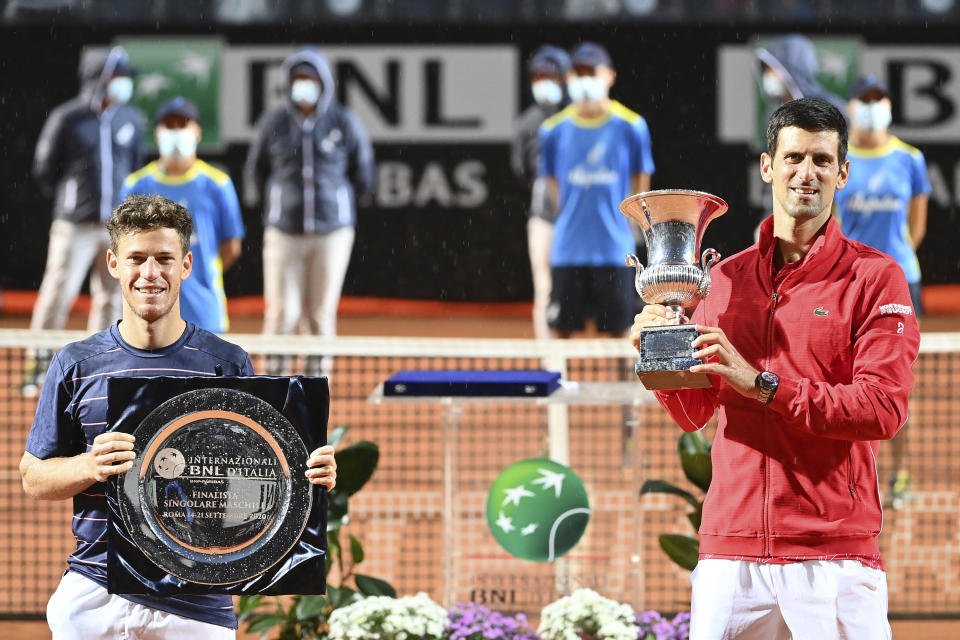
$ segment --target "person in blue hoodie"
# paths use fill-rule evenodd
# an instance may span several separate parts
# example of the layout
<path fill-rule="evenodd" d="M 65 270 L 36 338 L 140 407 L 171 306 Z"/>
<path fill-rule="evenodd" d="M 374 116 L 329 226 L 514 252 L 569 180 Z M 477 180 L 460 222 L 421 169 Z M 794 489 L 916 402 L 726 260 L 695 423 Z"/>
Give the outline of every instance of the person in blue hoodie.
<path fill-rule="evenodd" d="M 109 244 L 105 224 L 116 205 L 124 178 L 143 164 L 144 154 L 142 144 L 146 123 L 145 117 L 140 110 L 128 104 L 133 92 L 133 70 L 123 47 L 84 49 L 79 66 L 81 89 L 77 96 L 57 106 L 50 112 L 36 144 L 33 166 L 33 175 L 42 192 L 53 199 L 53 211 L 45 269 L 30 323 L 31 330 L 60 329 L 66 325 L 68 314 L 89 272 L 90 279 L 91 307 L 86 329 L 92 333 L 105 328 L 120 317 L 120 298 L 102 258 Z M 38 352 L 28 358 L 24 374 L 23 393 L 33 396 L 43 379 L 50 353 Z"/>
<path fill-rule="evenodd" d="M 375 169 L 373 148 L 363 125 L 353 112 L 336 101 L 333 75 L 325 56 L 316 48 L 302 47 L 282 63 L 288 82 L 288 103 L 264 114 L 258 122 L 244 169 L 244 194 L 246 203 L 252 207 L 262 200 L 264 225 L 263 254 L 265 312 L 263 330 L 265 334 L 293 335 L 302 317 L 310 334 L 331 336 L 336 334 L 337 308 L 352 249 L 357 219 L 356 204 L 372 196 Z M 326 374 L 330 360 L 308 359 L 307 374 Z"/>

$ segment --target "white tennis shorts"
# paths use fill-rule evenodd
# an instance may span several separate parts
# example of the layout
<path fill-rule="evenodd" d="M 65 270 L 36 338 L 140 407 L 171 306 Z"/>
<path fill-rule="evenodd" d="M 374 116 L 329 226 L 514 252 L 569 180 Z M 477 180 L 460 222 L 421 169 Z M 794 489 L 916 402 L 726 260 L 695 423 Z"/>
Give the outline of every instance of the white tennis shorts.
<path fill-rule="evenodd" d="M 68 571 L 62 578 L 57 589 L 47 604 L 47 620 L 52 632 L 52 640 L 158 640 L 194 638 L 208 640 L 234 640 L 237 634 L 233 629 L 189 619 L 128 601 L 119 596 L 110 594 L 98 584 L 76 572 Z"/>
<path fill-rule="evenodd" d="M 892 634 L 887 617 L 888 597 L 885 573 L 852 560 L 832 561 L 807 561 L 788 564 L 763 564 L 747 561 L 710 559 L 700 561 L 691 576 L 693 586 L 690 640 L 891 640 Z"/>

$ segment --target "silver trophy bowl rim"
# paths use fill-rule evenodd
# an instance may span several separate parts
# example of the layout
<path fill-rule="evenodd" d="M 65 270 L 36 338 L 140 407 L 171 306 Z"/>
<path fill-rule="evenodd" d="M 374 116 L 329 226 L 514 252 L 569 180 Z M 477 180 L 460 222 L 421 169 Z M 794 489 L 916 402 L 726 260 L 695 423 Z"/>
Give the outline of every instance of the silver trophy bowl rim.
<path fill-rule="evenodd" d="M 654 199 L 659 196 L 678 195 L 692 196 L 702 200 L 708 200 L 717 205 L 717 209 L 705 220 L 700 222 L 698 231 L 702 232 L 711 220 L 722 215 L 728 211 L 729 205 L 723 198 L 707 192 L 685 189 L 662 189 L 642 192 L 631 195 L 622 200 L 619 206 L 621 213 L 641 224 L 642 227 L 646 227 L 646 220 L 633 216 L 624 209 L 627 205 L 638 200 Z"/>

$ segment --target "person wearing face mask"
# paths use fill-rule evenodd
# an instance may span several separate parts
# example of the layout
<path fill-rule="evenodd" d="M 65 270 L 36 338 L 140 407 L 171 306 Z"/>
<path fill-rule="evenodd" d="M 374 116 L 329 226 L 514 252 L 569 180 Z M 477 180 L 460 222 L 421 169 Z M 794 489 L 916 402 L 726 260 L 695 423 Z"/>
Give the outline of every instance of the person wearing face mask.
<path fill-rule="evenodd" d="M 919 150 L 907 144 L 889 132 L 892 116 L 890 94 L 875 75 L 866 75 L 859 78 L 851 88 L 847 109 L 851 124 L 850 143 L 851 179 L 846 190 L 838 194 L 836 205 L 844 234 L 853 239 L 880 250 L 894 258 L 904 271 L 909 285 L 915 313 L 922 316 L 921 289 L 921 276 L 916 250 L 926 233 L 927 205 L 931 186 L 927 176 L 925 158 Z"/>
<path fill-rule="evenodd" d="M 651 176 L 654 170 L 649 131 L 645 119 L 608 96 L 616 76 L 609 53 L 599 44 L 585 41 L 571 55 L 572 68 L 567 77 L 567 88 L 572 104 L 545 121 L 540 130 L 539 175 L 546 179 L 553 201 L 558 203 L 558 213 L 550 257 L 552 282 L 548 312 L 548 323 L 555 337 L 566 338 L 583 329 L 588 318 L 595 320 L 597 332 L 624 336 L 633 321 L 636 298 L 633 269 L 624 265 L 625 255 L 635 252 L 635 240 L 627 219 L 619 210 L 619 203 L 629 194 L 649 190 Z"/>
<path fill-rule="evenodd" d="M 819 72 L 819 63 L 816 47 L 809 38 L 801 34 L 787 34 L 776 39 L 768 46 L 757 48 L 754 52 L 760 66 L 760 86 L 768 106 L 764 122 L 768 121 L 770 114 L 786 101 L 807 97 L 819 97 L 831 103 L 843 112 L 845 108 L 843 99 L 824 88 L 816 77 Z"/>
<path fill-rule="evenodd" d="M 36 143 L 32 174 L 44 194 L 54 199 L 45 269 L 30 323 L 32 330 L 61 329 L 66 325 L 69 312 L 86 278 L 90 274 L 91 308 L 87 323 L 87 331 L 97 331 L 110 325 L 120 314 L 120 296 L 101 257 L 106 252 L 108 237 L 104 224 L 116 206 L 123 178 L 144 163 L 142 143 L 146 121 L 140 110 L 129 104 L 134 89 L 133 70 L 123 47 L 84 49 L 79 66 L 81 88 L 78 96 L 52 109 Z M 37 352 L 27 356 L 22 391 L 27 395 L 35 395 L 43 380 L 50 353 Z"/>
<path fill-rule="evenodd" d="M 357 221 L 356 205 L 372 196 L 375 174 L 373 149 L 365 128 L 351 110 L 336 101 L 333 75 L 325 57 L 315 48 L 305 46 L 283 61 L 289 101 L 260 117 L 244 169 L 244 197 L 250 207 L 262 200 L 264 225 L 263 256 L 265 316 L 263 330 L 266 334 L 292 335 L 303 318 L 310 334 L 336 335 L 337 308 L 352 249 Z M 313 375 L 329 372 L 331 360 L 309 358 L 306 371 Z M 281 373 L 286 363 L 271 363 L 271 373 Z"/>
<path fill-rule="evenodd" d="M 849 93 L 848 114 L 851 123 L 849 155 L 851 166 L 851 177 L 846 189 L 838 194 L 835 200 L 836 214 L 847 237 L 879 250 L 894 258 L 906 274 L 914 315 L 923 315 L 921 274 L 916 252 L 926 233 L 928 197 L 931 189 L 922 152 L 891 134 L 892 106 L 888 91 L 875 75 L 864 75 L 856 80 Z M 899 508 L 905 505 L 911 491 L 911 477 L 905 467 L 908 430 L 893 439 L 893 457 L 894 471 L 889 481 L 891 507 Z"/>
<path fill-rule="evenodd" d="M 534 336 L 538 339 L 550 338 L 546 315 L 551 286 L 549 255 L 556 217 L 556 207 L 549 197 L 546 179 L 537 177 L 539 150 L 539 128 L 545 120 L 569 104 L 566 94 L 565 79 L 570 67 L 569 55 L 563 49 L 550 45 L 543 45 L 533 54 L 528 67 L 534 102 L 521 113 L 516 122 L 514 139 L 511 145 L 511 166 L 514 174 L 531 193 L 527 230 L 528 246 L 534 292 L 533 317 Z"/>
<path fill-rule="evenodd" d="M 158 194 L 186 207 L 192 213 L 194 230 L 190 249 L 193 255 L 193 274 L 182 286 L 180 300 L 181 312 L 184 319 L 215 334 L 230 330 L 222 274 L 233 265 L 241 254 L 244 229 L 238 196 L 233 183 L 228 175 L 197 157 L 197 146 L 202 136 L 198 109 L 193 102 L 179 95 L 166 101 L 157 110 L 154 120 L 159 158 L 127 177 L 121 193 L 121 199 L 131 194 L 146 195 Z"/>

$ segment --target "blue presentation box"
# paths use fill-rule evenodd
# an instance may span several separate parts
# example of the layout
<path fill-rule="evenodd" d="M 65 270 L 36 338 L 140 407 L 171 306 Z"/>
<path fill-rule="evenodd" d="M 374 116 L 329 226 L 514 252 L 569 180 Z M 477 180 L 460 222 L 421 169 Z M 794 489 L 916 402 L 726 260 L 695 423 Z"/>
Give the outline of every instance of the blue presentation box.
<path fill-rule="evenodd" d="M 422 370 L 420 371 L 401 371 L 386 380 L 383 389 L 383 396 L 547 396 L 560 386 L 560 373 L 542 370 Z"/>

